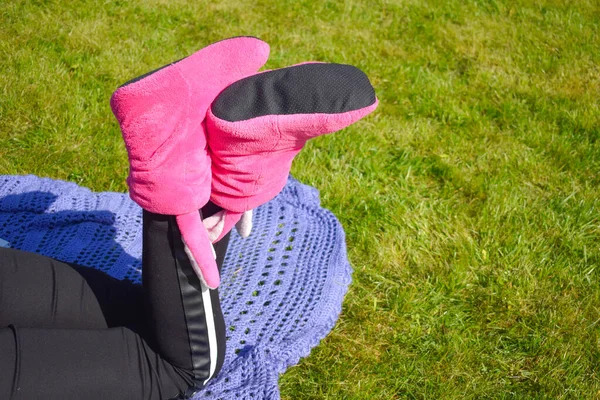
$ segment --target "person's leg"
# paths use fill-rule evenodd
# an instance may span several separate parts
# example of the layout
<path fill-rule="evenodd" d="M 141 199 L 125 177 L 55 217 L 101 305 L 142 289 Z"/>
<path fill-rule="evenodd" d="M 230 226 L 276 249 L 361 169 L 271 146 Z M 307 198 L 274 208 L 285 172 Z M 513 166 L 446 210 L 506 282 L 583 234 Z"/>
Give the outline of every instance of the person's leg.
<path fill-rule="evenodd" d="M 144 227 L 143 282 L 151 344 L 169 363 L 189 372 L 194 380 L 194 389 L 199 389 L 218 373 L 223 363 L 225 352 L 225 325 L 220 306 L 217 290 L 208 290 L 200 281 L 193 269 L 187 254 L 176 222 L 175 217 L 159 215 L 144 211 L 143 220 Z M 222 265 L 229 239 L 229 234 L 215 245 L 218 267 Z"/>
<path fill-rule="evenodd" d="M 11 326 L 0 330 L 0 398 L 14 399 L 41 398 L 52 399 L 77 398 L 124 398 L 159 399 L 185 393 L 190 394 L 204 386 L 209 379 L 217 374 L 223 363 L 225 348 L 225 328 L 217 292 L 202 287 L 189 262 L 174 218 L 144 212 L 144 257 L 143 264 L 144 298 L 147 305 L 148 331 L 140 336 L 125 328 L 94 329 L 77 318 L 71 318 L 71 322 L 85 326 L 84 330 L 26 328 Z M 68 273 L 54 265 L 46 282 L 51 288 L 45 298 L 13 297 L 46 303 L 46 307 L 22 317 L 17 316 L 15 312 L 5 312 L 6 321 L 20 319 L 26 326 L 39 317 L 42 322 L 52 325 L 56 318 L 48 317 L 61 302 L 55 299 L 67 293 L 91 292 L 103 293 L 102 287 L 95 290 L 83 289 L 82 278 Z M 40 263 L 42 259 L 12 252 L 11 257 L 18 257 L 0 268 L 6 271 L 23 270 L 19 264 L 26 260 Z M 216 245 L 217 263 L 222 266 L 228 240 L 227 236 Z M 101 305 L 91 307 L 94 315 L 100 315 Z M 75 309 L 74 316 L 87 314 Z M 23 306 L 13 302 L 17 309 L 24 310 Z M 29 276 L 24 276 L 25 287 L 29 281 Z M 13 279 L 13 283 L 19 285 L 24 282 Z M 27 289 L 45 291 L 35 286 Z M 0 303 L 0 309 L 9 304 Z M 103 324 L 99 317 L 95 323 Z M 77 300 L 81 296 L 70 297 Z"/>
<path fill-rule="evenodd" d="M 66 264 L 37 254 L 11 249 L 0 249 L 0 399 L 80 399 L 161 399 L 170 398 L 184 392 L 193 383 L 188 373 L 165 362 L 146 342 L 141 336 L 123 327 L 106 329 L 121 324 L 134 327 L 143 333 L 143 298 L 141 286 L 117 280 L 95 269 Z"/>
<path fill-rule="evenodd" d="M 0 399 L 15 400 L 45 399 L 50 400 L 80 399 L 93 400 L 129 400 L 133 399 L 148 400 L 161 400 L 174 398 L 185 391 L 192 383 L 187 376 L 166 362 L 138 335 L 126 328 L 116 328 L 93 330 L 20 328 L 11 326 L 0 330 Z"/>
<path fill-rule="evenodd" d="M 144 320 L 142 287 L 127 281 L 120 281 L 98 270 L 91 268 L 68 264 L 37 254 L 14 249 L 0 248 L 0 327 L 14 325 L 23 328 L 99 329 L 108 327 L 125 326 L 138 330 Z"/>

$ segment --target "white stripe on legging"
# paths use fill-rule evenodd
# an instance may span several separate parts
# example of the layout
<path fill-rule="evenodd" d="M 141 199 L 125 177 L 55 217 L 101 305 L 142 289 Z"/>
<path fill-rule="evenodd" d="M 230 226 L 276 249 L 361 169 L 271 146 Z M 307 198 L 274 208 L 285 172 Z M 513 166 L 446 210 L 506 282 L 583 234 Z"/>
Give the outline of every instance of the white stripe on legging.
<path fill-rule="evenodd" d="M 199 276 L 200 280 L 203 303 L 205 313 L 209 344 L 209 348 L 210 370 L 208 378 L 204 382 L 204 386 L 212 378 L 216 369 L 216 365 L 218 353 L 216 332 L 211 298 L 210 294 L 210 290 L 206 284 L 202 276 Z M 192 264 L 195 271 L 200 271 L 198 264 L 183 238 L 182 239 L 185 251 Z M 211 248 L 214 256 L 216 260 L 216 253 L 211 242 Z"/>
<path fill-rule="evenodd" d="M 210 290 L 207 286 L 202 283 L 201 284 L 203 301 L 205 309 L 206 321 L 208 333 L 210 354 L 210 373 L 207 379 L 205 380 L 204 385 L 213 377 L 216 367 L 217 356 L 218 354 L 216 331 L 214 322 L 214 318 L 211 299 Z"/>

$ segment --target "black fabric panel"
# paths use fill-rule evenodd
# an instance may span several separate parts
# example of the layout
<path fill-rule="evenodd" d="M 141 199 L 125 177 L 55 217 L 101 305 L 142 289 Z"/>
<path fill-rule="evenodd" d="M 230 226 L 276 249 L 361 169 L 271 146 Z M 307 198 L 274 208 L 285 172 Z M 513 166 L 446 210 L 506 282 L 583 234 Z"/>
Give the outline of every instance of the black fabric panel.
<path fill-rule="evenodd" d="M 191 354 L 192 369 L 196 378 L 201 381 L 208 378 L 210 370 L 210 348 L 208 338 L 207 316 L 202 295 L 201 283 L 192 266 L 190 260 L 185 251 L 181 236 L 176 223 L 172 223 L 172 232 L 174 248 L 173 250 L 177 266 L 177 271 L 183 308 L 186 320 L 189 351 Z"/>
<path fill-rule="evenodd" d="M 308 114 L 318 113 L 335 114 L 361 109 L 374 104 L 376 99 L 374 90 L 365 74 L 354 66 L 341 64 L 319 63 L 299 65 L 254 75 L 233 83 L 222 92 L 212 104 L 212 112 L 217 118 L 232 122 L 268 115 Z"/>

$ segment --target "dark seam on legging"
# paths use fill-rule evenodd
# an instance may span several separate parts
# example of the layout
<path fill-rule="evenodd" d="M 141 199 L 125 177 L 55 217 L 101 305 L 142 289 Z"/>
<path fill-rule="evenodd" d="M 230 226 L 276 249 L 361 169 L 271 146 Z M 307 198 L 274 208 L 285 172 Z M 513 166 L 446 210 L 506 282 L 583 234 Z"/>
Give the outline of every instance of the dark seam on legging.
<path fill-rule="evenodd" d="M 12 387 L 11 390 L 11 398 L 14 398 L 16 396 L 16 392 L 18 388 L 18 383 L 20 375 L 20 360 L 21 362 L 20 353 L 20 345 L 19 341 L 16 326 L 12 325 L 7 326 L 12 330 L 14 336 L 15 344 L 15 368 Z"/>
<path fill-rule="evenodd" d="M 86 283 L 85 279 L 81 281 L 81 285 L 80 296 L 81 301 L 79 303 L 79 315 L 85 315 L 84 311 L 86 304 L 84 303 L 86 288 Z"/>
<path fill-rule="evenodd" d="M 57 284 L 56 269 L 54 264 L 54 260 L 49 264 L 51 265 L 52 277 L 52 294 L 51 309 L 52 321 L 56 323 L 57 305 L 58 301 L 57 296 L 58 296 L 57 291 Z"/>

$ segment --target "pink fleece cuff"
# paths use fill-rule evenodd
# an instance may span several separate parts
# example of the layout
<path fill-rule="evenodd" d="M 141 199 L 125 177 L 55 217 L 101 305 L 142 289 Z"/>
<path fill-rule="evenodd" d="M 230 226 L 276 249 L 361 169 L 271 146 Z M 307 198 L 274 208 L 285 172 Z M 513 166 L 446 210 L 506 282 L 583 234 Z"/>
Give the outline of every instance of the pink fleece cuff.
<path fill-rule="evenodd" d="M 312 138 L 337 131 L 357 121 L 372 112 L 379 105 L 377 100 L 371 106 L 340 114 L 313 114 L 267 115 L 248 120 L 231 122 L 220 119 L 209 108 L 207 116 L 207 127 L 213 176 L 211 200 L 222 208 L 239 213 L 252 209 L 273 199 L 284 187 L 294 158 L 302 149 L 307 141 Z"/>

